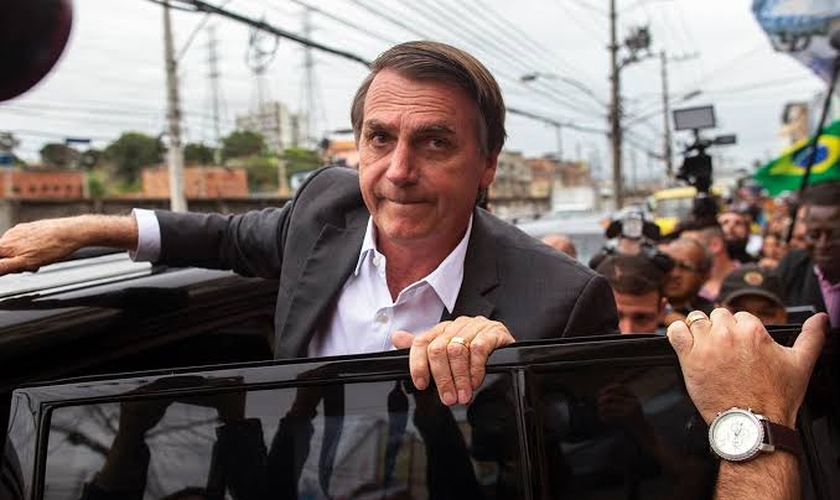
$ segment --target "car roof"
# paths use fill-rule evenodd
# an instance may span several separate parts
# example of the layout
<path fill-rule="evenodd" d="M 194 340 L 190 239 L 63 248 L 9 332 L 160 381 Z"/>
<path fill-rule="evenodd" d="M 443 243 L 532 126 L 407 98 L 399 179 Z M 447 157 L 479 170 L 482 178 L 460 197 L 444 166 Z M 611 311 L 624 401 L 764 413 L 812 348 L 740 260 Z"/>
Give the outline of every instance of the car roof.
<path fill-rule="evenodd" d="M 127 253 L 123 252 L 76 260 L 71 260 L 44 266 L 36 272 L 18 273 L 0 276 L 0 301 L 33 294 L 45 295 L 140 277 L 152 275 L 152 264 L 148 262 L 136 262 L 130 259 Z"/>

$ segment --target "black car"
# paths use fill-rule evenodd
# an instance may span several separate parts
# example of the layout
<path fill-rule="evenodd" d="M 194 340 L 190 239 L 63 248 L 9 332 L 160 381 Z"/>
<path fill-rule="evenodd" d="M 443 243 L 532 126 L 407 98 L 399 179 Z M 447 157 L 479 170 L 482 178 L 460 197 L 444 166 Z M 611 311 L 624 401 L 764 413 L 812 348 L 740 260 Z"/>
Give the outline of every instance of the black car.
<path fill-rule="evenodd" d="M 222 498 L 553 499 L 710 498 L 718 466 L 708 447 L 708 430 L 686 394 L 677 360 L 666 339 L 658 336 L 609 336 L 514 344 L 491 355 L 486 381 L 468 406 L 442 406 L 435 391 L 414 391 L 405 352 L 301 360 L 271 361 L 272 312 L 277 283 L 208 270 L 164 268 L 130 262 L 123 253 L 51 266 L 31 276 L 0 278 L 0 349 L 3 391 L 12 392 L 0 488 L 0 499 Z M 840 498 L 840 438 L 835 347 L 829 346 L 814 374 L 797 426 L 802 442 L 803 499 Z M 790 343 L 796 328 L 774 331 L 778 342 Z"/>

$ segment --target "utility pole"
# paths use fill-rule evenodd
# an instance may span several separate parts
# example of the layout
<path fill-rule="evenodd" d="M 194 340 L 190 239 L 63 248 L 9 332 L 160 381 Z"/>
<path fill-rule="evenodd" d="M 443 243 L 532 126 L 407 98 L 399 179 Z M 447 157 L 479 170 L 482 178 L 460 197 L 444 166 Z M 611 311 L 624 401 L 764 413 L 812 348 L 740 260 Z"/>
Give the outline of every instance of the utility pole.
<path fill-rule="evenodd" d="M 215 27 L 211 25 L 207 28 L 209 36 L 209 61 L 210 71 L 209 75 L 211 82 L 212 106 L 212 116 L 213 116 L 215 148 L 214 160 L 217 165 L 221 163 L 221 142 L 220 119 L 220 95 L 219 80 L 220 74 L 218 68 L 217 41 L 215 33 Z"/>
<path fill-rule="evenodd" d="M 170 197 L 170 209 L 175 212 L 187 212 L 187 204 L 184 192 L 183 165 L 183 153 L 180 124 L 181 116 L 178 89 L 177 63 L 175 58 L 171 24 L 169 0 L 163 0 L 164 44 L 167 91 L 167 111 L 169 143 L 168 158 Z"/>
<path fill-rule="evenodd" d="M 665 159 L 667 175 L 669 179 L 673 179 L 673 162 L 672 141 L 670 123 L 670 107 L 667 74 L 667 57 L 665 51 L 660 51 L 661 71 L 662 87 L 663 109 L 663 116 L 664 120 L 663 127 L 663 138 L 664 142 L 663 155 Z"/>
<path fill-rule="evenodd" d="M 562 162 L 564 158 L 564 153 L 562 133 L 562 124 L 554 124 L 556 137 L 557 147 L 557 154 L 558 162 Z"/>
<path fill-rule="evenodd" d="M 609 14 L 610 24 L 610 43 L 609 47 L 611 64 L 611 98 L 609 115 L 613 173 L 613 190 L 615 210 L 621 209 L 623 205 L 622 157 L 621 103 L 620 90 L 620 78 L 618 56 L 619 46 L 617 42 L 616 0 L 610 0 L 610 10 Z"/>
<path fill-rule="evenodd" d="M 305 86 L 306 104 L 306 140 L 307 146 L 317 142 L 313 128 L 315 113 L 314 82 L 314 61 L 311 47 L 307 46 L 304 49 Z M 311 38 L 312 31 L 310 7 L 303 10 L 303 36 L 307 39 Z"/>

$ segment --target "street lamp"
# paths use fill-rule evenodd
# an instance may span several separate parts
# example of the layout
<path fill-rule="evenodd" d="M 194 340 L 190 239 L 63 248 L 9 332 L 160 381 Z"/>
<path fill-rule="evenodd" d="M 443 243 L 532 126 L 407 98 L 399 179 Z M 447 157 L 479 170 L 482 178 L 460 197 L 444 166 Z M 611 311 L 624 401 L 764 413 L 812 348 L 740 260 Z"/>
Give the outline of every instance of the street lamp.
<path fill-rule="evenodd" d="M 542 78 L 544 79 L 557 80 L 572 86 L 584 93 L 595 101 L 600 105 L 604 107 L 608 107 L 607 103 L 600 98 L 587 86 L 583 83 L 575 79 L 549 72 L 540 72 L 537 71 L 525 74 L 520 77 L 520 81 L 524 83 L 529 83 Z"/>
<path fill-rule="evenodd" d="M 520 78 L 520 82 L 527 83 L 533 82 L 539 79 L 545 79 L 561 81 L 577 89 L 585 94 L 604 108 L 608 107 L 607 103 L 601 99 L 587 86 L 583 83 L 575 79 L 554 73 L 534 71 L 534 72 L 523 74 Z M 558 156 L 559 161 L 563 161 L 562 128 L 562 124 L 555 122 L 550 125 L 555 126 Z"/>

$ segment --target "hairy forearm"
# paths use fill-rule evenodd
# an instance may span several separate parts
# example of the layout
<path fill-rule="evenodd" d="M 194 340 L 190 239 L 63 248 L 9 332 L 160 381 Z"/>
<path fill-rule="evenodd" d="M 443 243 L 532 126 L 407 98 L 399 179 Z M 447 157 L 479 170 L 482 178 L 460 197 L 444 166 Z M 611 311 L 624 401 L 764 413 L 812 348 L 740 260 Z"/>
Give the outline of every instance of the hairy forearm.
<path fill-rule="evenodd" d="M 94 215 L 84 215 L 63 219 L 57 221 L 68 223 L 68 230 L 72 231 L 76 243 L 79 247 L 92 246 L 102 246 L 133 250 L 137 247 L 138 235 L 138 229 L 136 220 L 132 215 L 122 216 Z"/>
<path fill-rule="evenodd" d="M 105 246 L 131 250 L 136 249 L 138 240 L 138 227 L 134 216 L 83 215 L 69 218 L 47 219 L 17 225 L 0 235 L 0 275 L 28 271 L 33 272 L 44 266 L 61 260 L 80 248 L 91 246 Z"/>
<path fill-rule="evenodd" d="M 769 500 L 794 500 L 800 498 L 800 482 L 797 458 L 791 454 L 780 450 L 771 454 L 760 456 L 753 460 L 743 463 L 737 463 L 725 461 L 721 462 L 715 497 L 718 500 L 764 499 Z"/>

